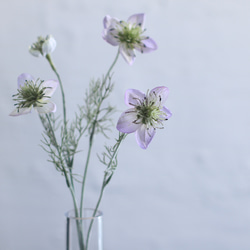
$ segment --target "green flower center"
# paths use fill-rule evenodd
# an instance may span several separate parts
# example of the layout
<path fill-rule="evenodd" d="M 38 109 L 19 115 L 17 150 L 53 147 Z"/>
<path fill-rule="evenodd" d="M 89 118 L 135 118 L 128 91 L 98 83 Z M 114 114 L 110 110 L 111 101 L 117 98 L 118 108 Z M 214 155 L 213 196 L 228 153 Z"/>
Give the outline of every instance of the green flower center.
<path fill-rule="evenodd" d="M 148 99 L 146 97 L 144 101 L 141 105 L 137 106 L 136 105 L 137 115 L 137 120 L 139 120 L 141 124 L 149 125 L 155 127 L 156 123 L 160 123 L 164 120 L 160 117 L 165 113 L 159 109 L 162 107 L 160 107 L 155 105 L 155 102 L 151 101 L 153 102 L 148 103 Z"/>
<path fill-rule="evenodd" d="M 42 100 L 45 96 L 45 92 L 46 87 L 41 88 L 42 80 L 38 85 L 36 81 L 35 83 L 32 81 L 26 81 L 25 84 L 18 89 L 18 93 L 12 97 L 16 97 L 13 100 L 18 102 L 14 105 L 19 109 L 20 108 L 25 108 L 41 106 L 43 105 Z"/>
<path fill-rule="evenodd" d="M 134 26 L 130 27 L 129 24 L 122 22 L 122 30 L 118 32 L 118 38 L 120 42 L 126 44 L 127 48 L 131 49 L 135 49 L 134 48 L 136 44 L 140 44 L 141 40 L 141 35 L 142 31 L 140 26 Z"/>
<path fill-rule="evenodd" d="M 31 45 L 31 49 L 38 51 L 42 54 L 40 55 L 43 55 L 43 48 L 42 50 L 43 45 L 46 41 L 47 39 L 48 41 L 49 37 L 48 35 L 46 38 L 44 38 L 41 36 L 40 36 L 37 38 L 37 42 L 36 42 Z"/>

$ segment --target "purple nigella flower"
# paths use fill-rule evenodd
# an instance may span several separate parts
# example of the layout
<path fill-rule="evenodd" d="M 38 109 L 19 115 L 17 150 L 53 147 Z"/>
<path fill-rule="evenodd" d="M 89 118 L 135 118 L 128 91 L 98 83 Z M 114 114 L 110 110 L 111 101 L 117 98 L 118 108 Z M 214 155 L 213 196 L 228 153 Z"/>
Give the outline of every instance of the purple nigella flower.
<path fill-rule="evenodd" d="M 135 59 L 135 55 L 134 51 L 135 49 L 143 53 L 150 52 L 157 49 L 157 45 L 154 40 L 143 34 L 145 30 L 144 25 L 145 14 L 134 14 L 128 18 L 128 22 L 121 21 L 115 18 L 113 18 L 107 15 L 104 19 L 103 24 L 104 24 L 103 39 L 109 43 L 114 46 L 119 46 L 120 53 L 128 64 L 132 65 Z"/>
<path fill-rule="evenodd" d="M 12 96 L 15 98 L 13 100 L 18 102 L 15 105 L 16 109 L 10 113 L 10 116 L 17 116 L 30 113 L 32 108 L 33 107 L 37 112 L 42 114 L 46 113 L 55 112 L 56 110 L 56 104 L 55 104 L 49 100 L 55 91 L 58 85 L 58 81 L 52 80 L 42 81 L 37 78 L 36 82 L 34 77 L 28 74 L 24 73 L 18 77 L 18 93 Z"/>
<path fill-rule="evenodd" d="M 162 122 L 169 119 L 173 114 L 163 105 L 167 99 L 168 93 L 168 88 L 163 86 L 161 87 L 157 87 L 151 90 L 149 93 L 145 94 L 135 89 L 127 89 L 125 96 L 125 104 L 131 108 L 121 114 L 117 124 L 117 128 L 120 132 L 127 133 L 131 133 L 135 132 L 136 138 L 138 144 L 141 148 L 146 149 L 153 138 L 155 134 L 157 128 L 162 128 L 163 126 Z"/>

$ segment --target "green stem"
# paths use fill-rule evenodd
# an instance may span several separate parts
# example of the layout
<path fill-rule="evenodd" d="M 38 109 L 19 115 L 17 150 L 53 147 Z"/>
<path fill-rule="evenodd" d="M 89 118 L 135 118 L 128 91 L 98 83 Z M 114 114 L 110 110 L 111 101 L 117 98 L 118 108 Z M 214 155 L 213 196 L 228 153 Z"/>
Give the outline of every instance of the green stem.
<path fill-rule="evenodd" d="M 109 77 L 111 72 L 117 61 L 119 57 L 120 52 L 118 48 L 118 51 L 114 60 L 107 73 L 106 74 L 106 75 L 103 82 L 103 86 L 104 86 L 106 82 L 108 77 Z"/>
<path fill-rule="evenodd" d="M 82 223 L 80 222 L 83 222 L 79 219 L 77 218 L 80 218 L 79 213 L 79 211 L 77 206 L 77 202 L 75 198 L 74 188 L 73 190 L 71 186 L 70 188 L 70 191 L 73 198 L 74 209 L 75 213 L 76 222 L 78 237 L 79 246 L 80 250 L 85 250 L 84 241 L 84 237 L 82 229 Z"/>
<path fill-rule="evenodd" d="M 93 122 L 92 130 L 91 131 L 89 141 L 89 145 L 87 157 L 85 165 L 84 173 L 83 177 L 81 193 L 80 208 L 80 216 L 82 216 L 83 205 L 84 195 L 85 185 L 87 174 L 89 163 L 90 158 L 92 149 L 94 135 L 95 133 L 96 124 L 98 115 L 99 115 L 100 109 L 102 102 L 103 101 L 101 101 L 98 106 L 95 118 Z M 118 59 L 119 55 L 119 49 L 113 62 L 105 76 L 101 87 L 102 88 L 104 87 L 110 74 Z"/>
<path fill-rule="evenodd" d="M 77 202 L 75 196 L 74 188 L 73 187 L 70 183 L 66 169 L 63 163 L 61 151 L 59 149 L 58 145 L 53 128 L 49 117 L 47 113 L 46 116 L 46 117 L 55 142 L 56 147 L 61 164 L 63 174 L 64 174 L 67 185 L 70 190 L 71 195 L 73 200 L 75 215 L 76 218 L 80 218 L 79 217 Z M 83 233 L 81 227 L 81 222 L 78 220 L 76 220 L 77 226 L 78 237 L 80 249 L 82 250 L 86 249 L 84 248 L 84 244 Z"/>
<path fill-rule="evenodd" d="M 62 98 L 63 106 L 63 111 L 64 123 L 65 129 L 67 124 L 66 111 L 66 107 L 65 96 L 63 86 L 59 73 L 57 71 L 55 66 L 52 61 L 50 54 L 48 54 L 47 53 L 46 58 L 48 61 L 52 69 L 56 75 L 58 79 L 60 86 Z"/>
<path fill-rule="evenodd" d="M 52 61 L 50 54 L 47 54 L 46 57 L 52 69 L 56 75 L 59 82 L 60 87 L 61 91 L 62 100 L 63 106 L 63 112 L 64 128 L 64 132 L 67 139 L 67 133 L 68 135 L 67 128 L 67 123 L 66 108 L 66 104 L 64 91 L 63 86 L 60 75 L 59 74 L 57 71 L 55 66 Z M 73 190 L 74 188 L 74 182 L 72 174 L 72 166 L 70 166 L 70 153 L 68 149 L 67 153 L 68 155 L 67 159 L 67 163 L 69 170 L 70 174 L 70 178 Z"/>
<path fill-rule="evenodd" d="M 61 165 L 62 169 L 63 172 L 66 180 L 67 185 L 70 189 L 70 184 L 67 172 L 63 162 L 61 151 L 59 149 L 56 137 L 49 117 L 47 113 L 46 116 L 46 117 L 48 121 L 50 129 L 53 135 L 53 138 L 55 142 L 56 150 L 57 150 Z M 73 198 L 75 198 L 74 196 Z"/>
<path fill-rule="evenodd" d="M 116 144 L 115 144 L 113 153 L 111 158 L 110 159 L 109 163 L 107 166 L 107 170 L 111 168 L 112 163 L 114 159 L 117 155 L 119 147 L 120 147 L 121 143 L 125 138 L 128 135 L 123 133 L 124 134 L 119 134 L 119 139 L 118 139 Z M 108 184 L 107 182 L 108 172 L 105 172 L 102 185 L 101 191 L 95 208 L 92 216 L 93 219 L 95 217 L 98 210 L 103 196 L 104 190 L 107 184 Z M 92 220 L 88 229 L 88 231 L 86 241 L 86 250 L 88 247 L 88 245 L 90 233 L 93 225 L 94 220 L 92 219 Z M 112 172 L 108 179 L 110 180 L 111 176 L 112 178 L 113 173 Z"/>

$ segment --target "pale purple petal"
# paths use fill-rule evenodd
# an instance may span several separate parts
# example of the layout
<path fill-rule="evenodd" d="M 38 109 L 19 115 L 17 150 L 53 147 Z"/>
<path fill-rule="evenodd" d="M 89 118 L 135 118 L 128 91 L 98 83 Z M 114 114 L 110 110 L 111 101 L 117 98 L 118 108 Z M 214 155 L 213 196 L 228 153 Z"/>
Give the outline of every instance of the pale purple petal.
<path fill-rule="evenodd" d="M 35 78 L 31 75 L 26 73 L 22 73 L 24 74 L 19 75 L 17 80 L 18 88 L 19 88 L 24 85 L 25 82 L 28 81 L 35 81 Z"/>
<path fill-rule="evenodd" d="M 159 86 L 161 87 L 157 87 L 151 90 L 149 94 L 149 96 L 153 96 L 153 98 L 156 94 L 157 98 L 157 101 L 160 101 L 161 104 L 164 104 L 166 102 L 168 95 L 169 91 L 167 87 L 163 86 Z"/>
<path fill-rule="evenodd" d="M 164 106 L 163 107 L 161 110 L 162 111 L 165 113 L 164 116 L 160 117 L 167 120 L 168 119 L 172 116 L 172 112 Z"/>
<path fill-rule="evenodd" d="M 104 29 L 102 35 L 103 39 L 109 43 L 114 46 L 118 46 L 119 45 L 119 41 L 116 37 L 117 33 L 117 30 L 110 30 Z"/>
<path fill-rule="evenodd" d="M 106 16 L 105 16 L 103 20 L 103 24 L 105 29 L 115 28 L 116 26 L 119 22 L 120 21 L 116 18 L 113 18 L 108 15 Z"/>
<path fill-rule="evenodd" d="M 136 24 L 137 25 L 141 27 L 143 31 L 144 27 L 145 15 L 144 13 L 139 13 L 141 14 L 135 14 L 129 17 L 128 19 L 128 23 Z"/>
<path fill-rule="evenodd" d="M 127 133 L 131 133 L 136 131 L 140 126 L 141 125 L 135 122 L 137 119 L 137 113 L 135 109 L 130 109 L 122 113 L 119 119 L 116 127 L 120 132 Z"/>
<path fill-rule="evenodd" d="M 149 144 L 152 140 L 155 134 L 155 129 L 152 127 L 148 127 L 144 124 L 143 124 L 137 129 L 135 134 L 138 145 L 143 149 L 145 149 L 147 148 Z"/>
<path fill-rule="evenodd" d="M 117 27 L 119 24 L 119 20 L 115 18 L 113 18 L 107 15 L 104 19 L 103 21 L 104 29 L 102 33 L 102 35 L 103 39 L 112 45 L 115 46 L 119 45 L 119 41 L 116 37 L 118 33 Z"/>
<path fill-rule="evenodd" d="M 125 104 L 130 107 L 132 107 L 137 106 L 141 104 L 141 101 L 143 101 L 145 97 L 145 94 L 138 90 L 134 89 L 128 89 L 127 91 L 126 89 L 125 96 Z"/>
<path fill-rule="evenodd" d="M 122 44 L 120 46 L 120 53 L 128 64 L 131 65 L 134 63 L 135 59 L 135 55 L 133 50 L 131 49 L 126 48 L 126 45 Z"/>
<path fill-rule="evenodd" d="M 32 107 L 28 108 L 21 108 L 13 110 L 9 115 L 12 116 L 18 116 L 30 113 L 32 108 Z"/>
<path fill-rule="evenodd" d="M 46 87 L 46 89 L 44 91 L 45 96 L 49 96 L 48 97 L 52 96 L 56 89 L 58 85 L 58 81 L 56 80 L 48 80 L 44 81 L 41 85 L 40 88 Z"/>
<path fill-rule="evenodd" d="M 45 113 L 56 112 L 56 104 L 52 102 L 48 102 L 42 105 L 44 106 L 41 107 L 34 107 L 38 113 Z"/>
<path fill-rule="evenodd" d="M 143 46 L 137 47 L 135 48 L 142 53 L 148 53 L 153 51 L 157 49 L 158 47 L 156 43 L 153 39 L 149 38 L 145 39 L 141 41 L 142 45 Z"/>
<path fill-rule="evenodd" d="M 108 15 L 104 17 L 103 21 L 103 25 L 105 29 L 108 29 L 110 25 L 111 21 L 110 23 L 111 17 Z"/>

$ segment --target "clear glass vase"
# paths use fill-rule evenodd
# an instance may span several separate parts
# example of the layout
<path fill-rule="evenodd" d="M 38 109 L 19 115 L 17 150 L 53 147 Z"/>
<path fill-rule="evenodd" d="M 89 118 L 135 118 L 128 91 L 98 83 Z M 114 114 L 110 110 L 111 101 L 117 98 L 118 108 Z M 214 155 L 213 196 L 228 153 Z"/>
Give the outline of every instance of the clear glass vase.
<path fill-rule="evenodd" d="M 67 222 L 66 235 L 66 250 L 103 250 L 103 245 L 102 224 L 102 220 L 103 214 L 99 211 L 96 212 L 95 216 L 93 216 L 94 212 L 94 209 L 85 208 L 82 213 L 82 217 L 75 217 L 75 210 L 72 210 L 66 213 Z"/>

